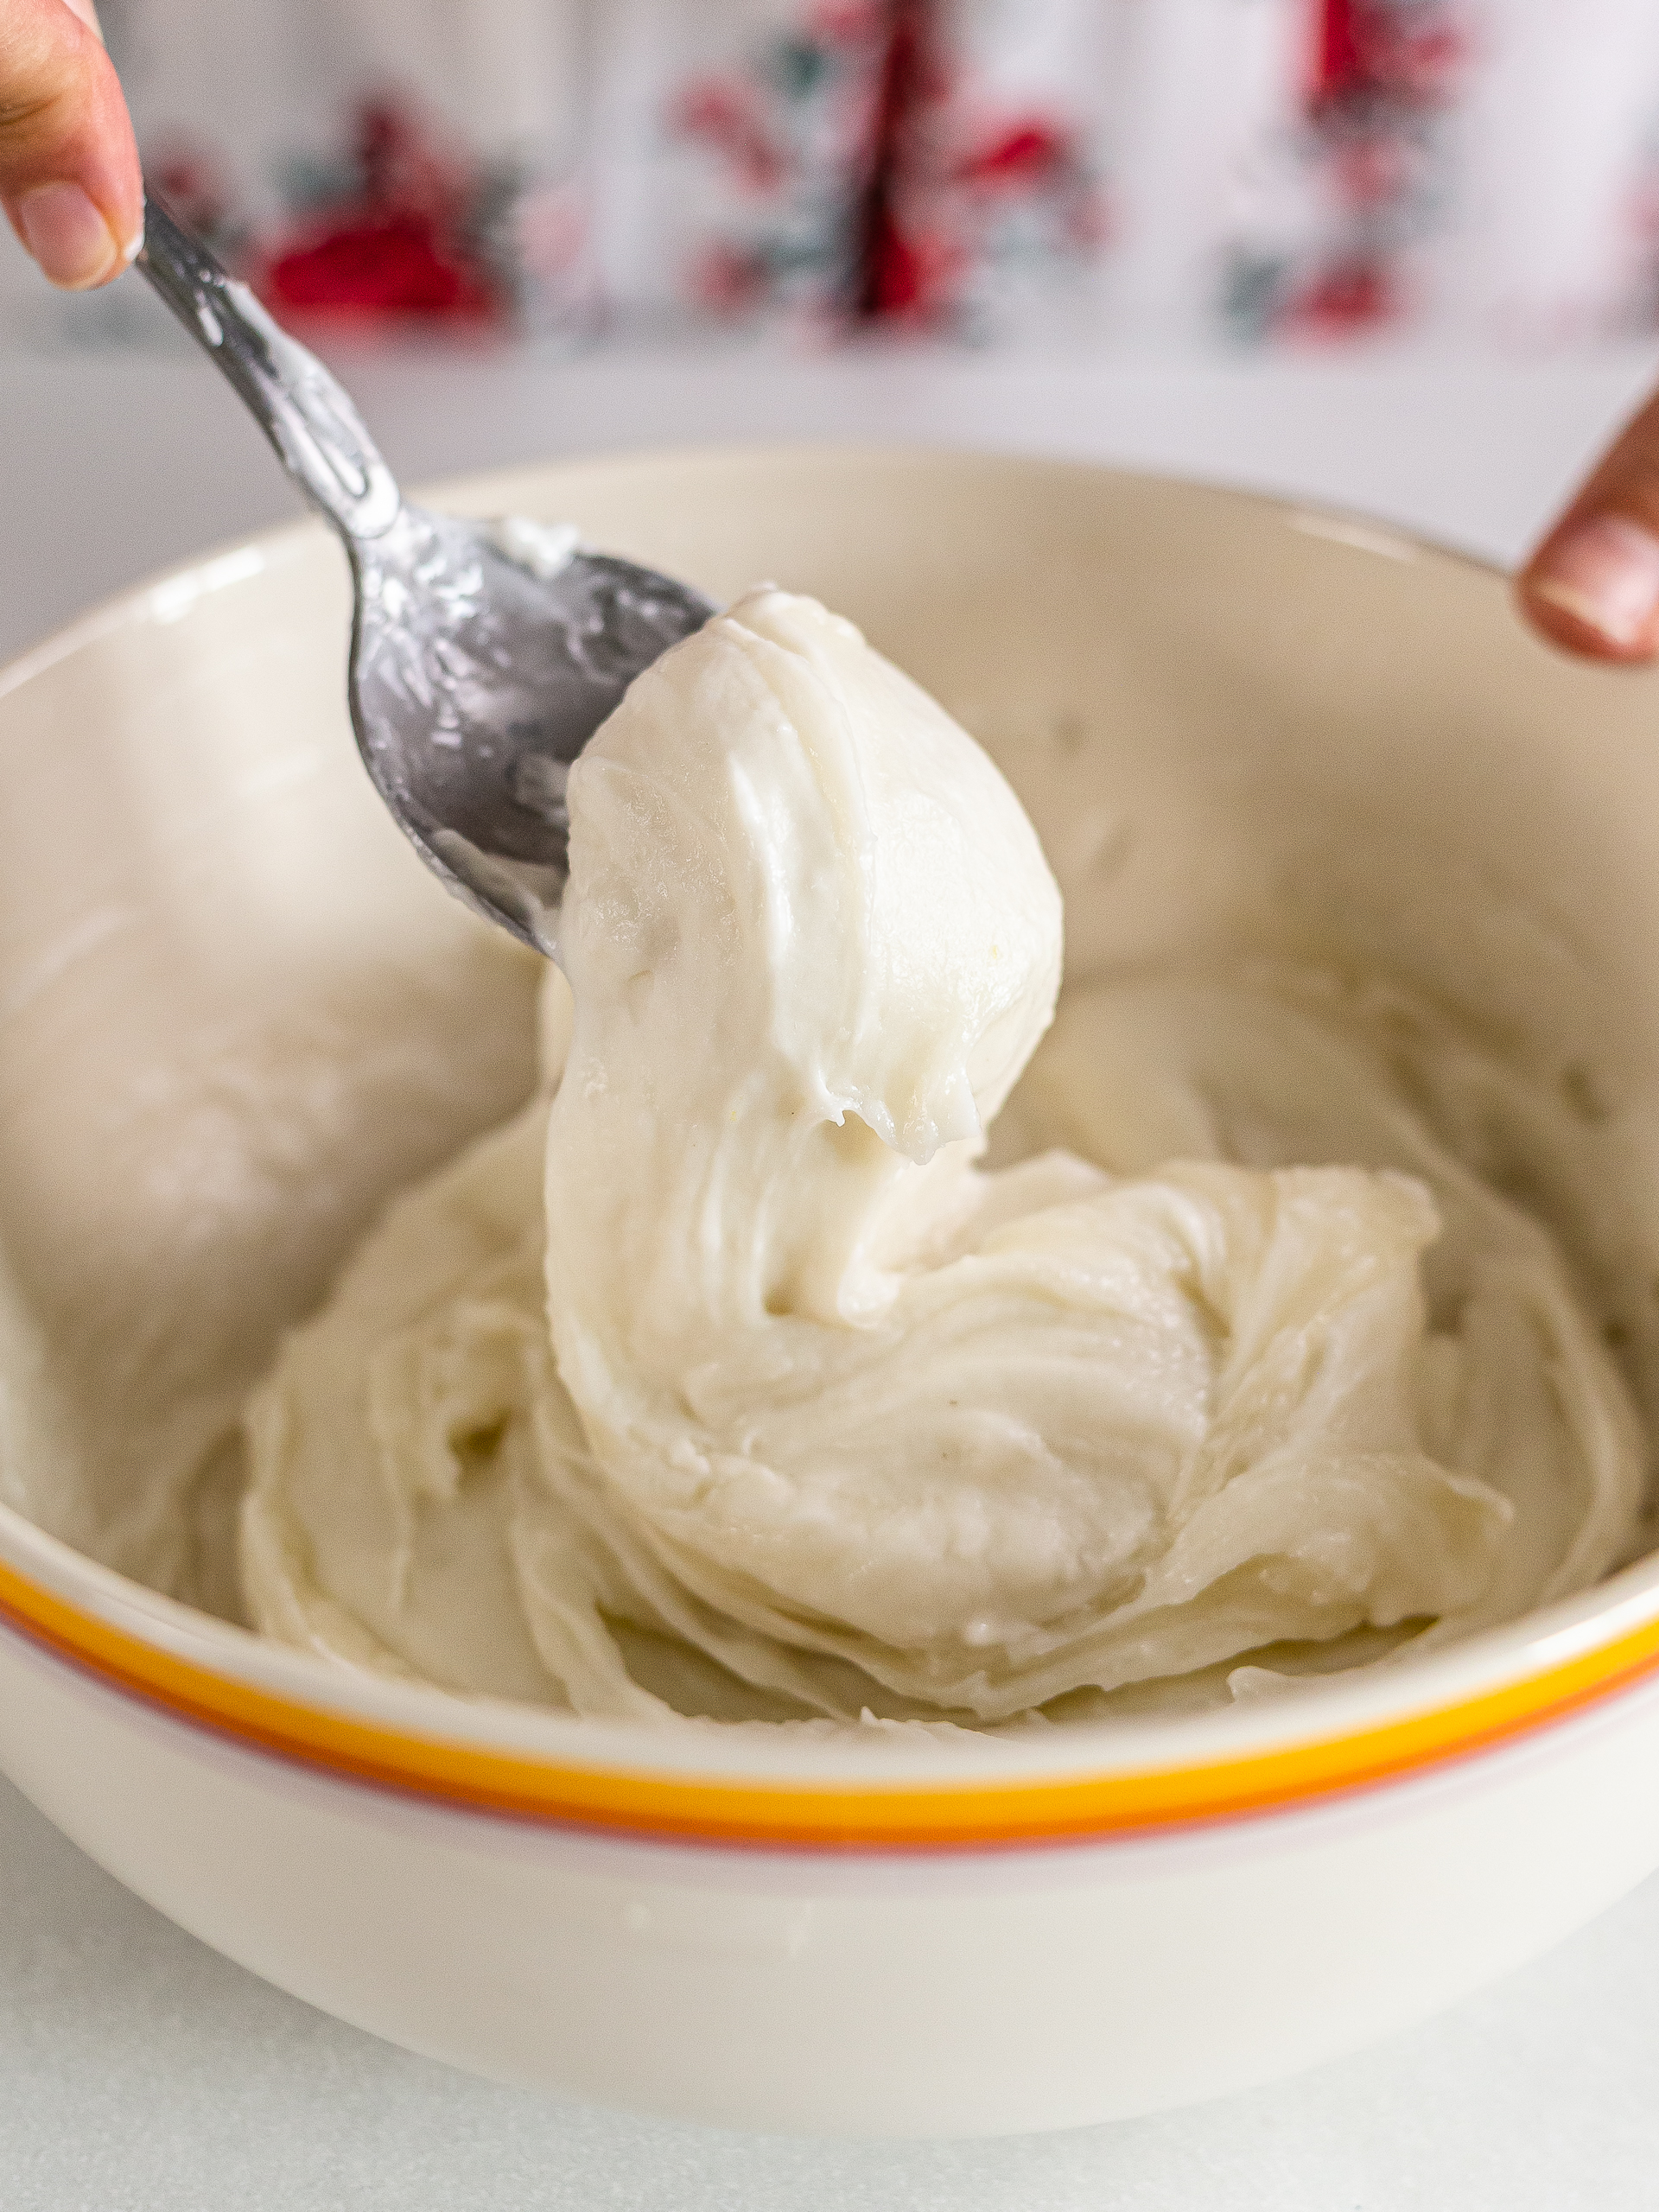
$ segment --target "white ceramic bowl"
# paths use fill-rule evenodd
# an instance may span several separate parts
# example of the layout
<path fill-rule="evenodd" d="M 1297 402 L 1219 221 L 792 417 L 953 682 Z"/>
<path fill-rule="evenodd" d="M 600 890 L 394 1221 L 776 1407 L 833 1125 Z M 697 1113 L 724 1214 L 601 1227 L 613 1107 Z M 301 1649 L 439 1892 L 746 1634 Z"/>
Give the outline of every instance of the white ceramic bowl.
<path fill-rule="evenodd" d="M 511 1103 L 527 1084 L 528 968 L 443 896 L 380 813 L 353 756 L 340 695 L 346 599 L 337 550 L 309 525 L 267 536 L 130 594 L 0 676 L 0 772 L 10 824 L 0 904 L 0 1229 L 35 1364 L 0 1399 L 0 1498 L 25 1490 L 35 1395 L 60 1369 L 116 1440 L 49 1533 L 0 1508 L 0 1766 L 87 1852 L 182 1925 L 272 1981 L 397 2042 L 501 2078 L 742 2126 L 963 2133 L 1066 2126 L 1205 2097 L 1319 2061 L 1420 2017 L 1550 1944 L 1659 1864 L 1659 1567 L 1643 1561 L 1593 1593 L 1426 1661 L 1212 1716 L 929 1749 L 657 1735 L 340 1674 L 139 1586 L 73 1548 L 108 1537 L 134 1443 L 119 1410 L 233 1387 L 311 1300 L 380 1196 Z M 1059 465 L 912 454 L 809 452 L 644 458 L 521 472 L 451 488 L 459 507 L 575 519 L 591 538 L 727 593 L 769 575 L 845 610 L 993 747 L 1013 779 L 1055 747 L 1071 770 L 1037 823 L 1065 887 L 1073 968 L 1313 927 L 1481 1012 L 1522 1050 L 1617 1100 L 1659 1075 L 1659 688 L 1564 664 L 1521 635 L 1495 575 L 1377 529 L 1236 497 Z M 262 1040 L 281 1098 L 226 1103 L 226 1039 Z M 394 994 L 406 1015 L 407 1053 L 365 1057 L 352 1010 Z M 306 1175 L 282 1173 L 283 1116 L 310 1113 Z M 1229 855 L 1199 880 L 1181 862 L 1195 821 Z M 459 1057 L 472 1084 L 460 1102 L 426 1078 Z"/>

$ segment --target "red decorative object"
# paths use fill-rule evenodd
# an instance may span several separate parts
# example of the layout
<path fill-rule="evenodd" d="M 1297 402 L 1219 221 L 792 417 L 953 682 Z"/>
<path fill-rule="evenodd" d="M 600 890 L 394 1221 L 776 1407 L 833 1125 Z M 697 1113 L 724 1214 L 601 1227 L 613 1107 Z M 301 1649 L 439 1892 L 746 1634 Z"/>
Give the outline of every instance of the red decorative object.
<path fill-rule="evenodd" d="M 1314 106 L 1358 89 L 1367 79 L 1367 73 L 1361 19 L 1364 12 L 1363 0 L 1315 0 L 1318 17 L 1314 43 L 1314 63 L 1309 99 Z"/>
<path fill-rule="evenodd" d="M 1009 187 L 1016 189 L 1048 181 L 1067 167 L 1073 155 L 1069 135 L 1040 117 L 1006 124 L 990 141 L 965 156 L 959 171 L 964 181 L 993 188 Z"/>
<path fill-rule="evenodd" d="M 1294 327 L 1307 334 L 1338 336 L 1382 324 L 1393 320 L 1401 305 L 1397 287 L 1389 269 L 1381 260 L 1359 260 L 1326 269 L 1295 303 L 1292 319 Z"/>
<path fill-rule="evenodd" d="M 1396 99 L 1409 106 L 1439 106 L 1453 96 L 1470 55 L 1470 35 L 1440 0 L 1313 0 L 1317 11 L 1309 103 L 1313 111 L 1368 96 Z"/>
<path fill-rule="evenodd" d="M 919 126 L 924 110 L 938 89 L 931 50 L 934 27 L 931 0 L 890 0 L 864 184 L 855 220 L 849 304 L 855 317 L 866 321 L 913 317 L 931 305 L 929 295 L 942 257 L 936 245 L 931 256 L 921 238 L 908 234 L 904 209 L 905 184 L 918 162 Z"/>
<path fill-rule="evenodd" d="M 1274 318 L 1302 333 L 1346 334 L 1398 320 L 1409 305 L 1402 257 L 1432 213 L 1440 190 L 1440 118 L 1455 96 L 1471 48 L 1460 0 L 1308 0 L 1314 12 L 1311 76 L 1306 101 L 1313 155 L 1338 213 L 1339 237 L 1321 265 L 1281 293 Z"/>
<path fill-rule="evenodd" d="M 1055 240 L 1065 252 L 1087 257 L 1101 245 L 1108 226 L 1075 127 L 1045 111 L 988 112 L 981 92 L 950 63 L 941 27 L 939 0 L 891 0 L 866 176 L 855 229 L 851 306 L 855 318 L 866 321 L 938 322 L 957 313 L 975 269 L 983 264 L 997 210 L 1033 202 L 1046 207 Z"/>
<path fill-rule="evenodd" d="M 1030 101 L 999 102 L 958 15 L 941 0 L 807 0 L 795 16 L 717 73 L 694 74 L 670 95 L 662 111 L 668 137 L 710 155 L 728 200 L 716 229 L 693 243 L 683 262 L 680 285 L 703 313 L 734 321 L 781 306 L 812 327 L 883 325 L 974 327 L 986 294 L 1022 264 L 1091 262 L 1107 232 L 1082 124 Z"/>
<path fill-rule="evenodd" d="M 690 290 L 698 307 L 720 319 L 741 318 L 765 301 L 770 279 L 770 269 L 764 257 L 723 240 L 715 240 L 699 254 L 690 271 Z"/>
<path fill-rule="evenodd" d="M 728 76 L 696 79 L 681 91 L 671 109 L 670 127 L 683 137 L 703 142 L 724 157 L 731 170 L 750 191 L 765 194 L 779 189 L 787 176 L 787 159 L 771 133 L 765 105 L 753 86 Z"/>
<path fill-rule="evenodd" d="M 267 260 L 259 288 L 274 307 L 303 314 L 481 325 L 503 320 L 510 305 L 507 291 L 481 252 L 477 227 L 486 181 L 440 149 L 410 111 L 393 101 L 366 102 L 357 115 L 354 190 L 316 209 Z"/>

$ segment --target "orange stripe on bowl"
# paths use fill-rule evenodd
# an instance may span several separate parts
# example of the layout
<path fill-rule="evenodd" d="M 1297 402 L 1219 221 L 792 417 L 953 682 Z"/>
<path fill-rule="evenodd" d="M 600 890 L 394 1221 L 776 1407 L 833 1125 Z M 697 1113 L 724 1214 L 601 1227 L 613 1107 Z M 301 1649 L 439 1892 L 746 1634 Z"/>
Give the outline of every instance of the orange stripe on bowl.
<path fill-rule="evenodd" d="M 1082 1840 L 1247 1817 L 1370 1786 L 1471 1754 L 1564 1717 L 1659 1669 L 1659 1621 L 1515 1683 L 1421 1715 L 1303 1745 L 1194 1766 L 996 1784 L 910 1786 L 775 1785 L 585 1767 L 421 1737 L 337 1715 L 243 1684 L 156 1648 L 88 1615 L 0 1563 L 0 1616 L 35 1643 L 111 1684 L 192 1723 L 312 1768 L 454 1806 L 547 1823 L 734 1846 L 817 1850 L 975 1849 Z"/>

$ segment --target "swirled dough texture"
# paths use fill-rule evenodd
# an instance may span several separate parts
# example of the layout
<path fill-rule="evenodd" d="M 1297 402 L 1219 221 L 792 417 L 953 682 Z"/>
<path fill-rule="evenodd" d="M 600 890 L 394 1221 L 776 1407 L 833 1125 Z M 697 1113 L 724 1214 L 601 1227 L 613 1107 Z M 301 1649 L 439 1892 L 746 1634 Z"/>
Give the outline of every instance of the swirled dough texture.
<path fill-rule="evenodd" d="M 1061 901 L 1029 822 L 991 762 L 939 707 L 815 602 L 760 590 L 641 677 L 574 771 L 563 953 L 575 1010 L 556 1090 L 391 1210 L 315 1319 L 292 1336 L 251 1408 L 244 1581 L 259 1626 L 347 1661 L 605 1715 L 1000 1725 L 1157 1695 L 1239 1694 L 1300 1669 L 1360 1662 L 1509 1617 L 1599 1578 L 1630 1547 L 1640 1508 L 1644 1445 L 1624 1384 L 1548 1232 L 1459 1160 L 1358 996 L 1237 978 L 1142 976 L 1071 995 L 1045 1045 L 1061 976 Z M 1037 1052 L 999 1141 L 1015 1164 L 987 1173 L 984 1135 Z M 1425 1031 L 1420 1058 L 1463 1051 Z"/>

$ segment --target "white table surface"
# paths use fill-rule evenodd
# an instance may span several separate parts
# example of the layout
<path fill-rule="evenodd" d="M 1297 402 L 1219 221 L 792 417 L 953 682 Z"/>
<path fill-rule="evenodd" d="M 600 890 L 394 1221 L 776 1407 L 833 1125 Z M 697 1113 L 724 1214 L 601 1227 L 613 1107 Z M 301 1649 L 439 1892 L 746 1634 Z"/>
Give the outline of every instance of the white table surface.
<path fill-rule="evenodd" d="M 279 1994 L 196 1944 L 121 1890 L 0 1783 L 0 2209 L 12 2212 L 273 2212 L 350 2206 L 410 2212 L 1637 2212 L 1659 2202 L 1659 1880 L 1529 1970 L 1407 2037 L 1294 2082 L 1185 2113 L 1058 2137 L 965 2145 L 868 2145 L 738 2137 L 567 2106 L 486 2085 L 400 2053 Z M 1408 357 L 1268 364 L 1044 363 L 907 354 L 891 358 L 363 361 L 352 378 L 392 461 L 409 479 L 566 451 L 648 442 L 814 436 L 943 441 L 1080 454 L 1294 492 L 1382 513 L 1503 559 L 1513 557 L 1657 365 L 1635 352 L 1590 364 L 1512 365 Z M 0 356 L 0 656 L 149 570 L 293 509 L 276 468 L 207 365 L 168 357 Z"/>

